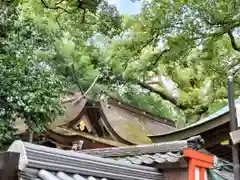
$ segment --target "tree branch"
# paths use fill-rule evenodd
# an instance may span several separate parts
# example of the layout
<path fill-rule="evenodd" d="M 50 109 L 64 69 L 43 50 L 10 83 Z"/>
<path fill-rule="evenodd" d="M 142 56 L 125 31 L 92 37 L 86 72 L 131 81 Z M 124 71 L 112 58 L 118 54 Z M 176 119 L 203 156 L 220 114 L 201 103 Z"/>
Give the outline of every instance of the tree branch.
<path fill-rule="evenodd" d="M 163 55 L 171 50 L 171 48 L 163 50 L 160 54 L 159 52 L 159 54 L 156 58 L 153 63 L 152 63 L 148 66 L 145 68 L 141 70 L 143 71 L 148 71 L 155 67 L 158 63 L 160 59 Z"/>
<path fill-rule="evenodd" d="M 88 93 L 93 87 L 96 83 L 100 76 L 101 75 L 97 75 L 93 82 L 86 92 L 85 91 L 84 95 L 85 97 Z"/>
<path fill-rule="evenodd" d="M 59 20 L 60 16 L 66 11 L 63 11 L 59 13 L 56 17 L 56 21 L 59 27 L 62 28 L 61 24 Z"/>
<path fill-rule="evenodd" d="M 100 76 L 101 75 L 97 75 L 90 87 L 88 88 L 86 92 L 75 100 L 74 103 L 77 104 L 81 99 L 86 97 L 86 96 L 96 83 Z"/>
<path fill-rule="evenodd" d="M 233 35 L 232 30 L 230 30 L 229 29 L 228 34 L 230 38 L 233 49 L 240 52 L 240 49 L 237 45 L 235 39 Z"/>
<path fill-rule="evenodd" d="M 206 14 L 201 14 L 202 19 L 209 25 L 214 26 L 219 25 L 217 23 L 209 21 L 205 15 Z"/>
<path fill-rule="evenodd" d="M 72 71 L 72 75 L 73 79 L 78 87 L 83 94 L 83 92 L 81 86 L 79 82 L 76 74 L 76 70 L 74 66 L 74 65 L 73 63 L 71 67 Z"/>
<path fill-rule="evenodd" d="M 155 37 L 154 35 L 151 39 L 147 40 L 143 46 L 139 49 L 136 51 L 139 53 L 149 44 L 155 39 Z"/>
<path fill-rule="evenodd" d="M 139 54 L 146 46 L 147 48 L 147 44 L 148 46 L 153 40 L 154 42 L 154 39 L 158 38 L 159 34 L 159 32 L 158 32 L 154 35 L 153 35 L 151 39 L 147 40 L 143 46 L 139 49 L 137 51 Z"/>
<path fill-rule="evenodd" d="M 66 9 L 62 8 L 64 7 L 58 6 L 58 5 L 62 3 L 64 0 L 61 0 L 56 3 L 54 7 L 50 7 L 45 1 L 46 0 L 41 0 L 41 1 L 45 8 L 49 9 L 56 10 L 60 9 L 61 11 L 56 17 L 56 21 L 60 28 L 62 28 L 62 27 L 59 21 L 60 16 L 65 12 L 69 14 L 71 14 L 71 12 L 70 12 Z"/>
<path fill-rule="evenodd" d="M 61 3 L 65 0 L 61 0 L 57 2 L 56 1 L 56 5 L 62 4 Z"/>
<path fill-rule="evenodd" d="M 157 57 L 153 63 L 149 66 L 149 68 L 152 67 L 156 66 L 159 61 L 160 57 L 164 56 L 162 55 L 170 51 L 172 49 L 170 48 L 168 49 L 166 49 L 161 52 Z"/>
<path fill-rule="evenodd" d="M 81 23 L 84 23 L 85 22 L 86 10 L 87 9 L 83 9 L 83 13 Z"/>
<path fill-rule="evenodd" d="M 46 0 L 41 0 L 42 5 L 43 4 L 45 8 L 54 10 L 58 10 L 59 9 L 67 13 L 71 14 L 68 10 L 63 8 L 64 7 L 58 6 L 57 5 L 58 4 L 62 3 L 61 2 L 60 0 L 56 5 L 56 6 L 55 7 L 51 7 L 48 5 L 47 4 L 45 1 Z"/>
<path fill-rule="evenodd" d="M 137 84 L 141 87 L 150 91 L 151 92 L 153 92 L 159 95 L 165 100 L 166 100 L 179 107 L 178 103 L 176 99 L 166 94 L 161 91 L 156 89 L 149 85 L 142 82 L 138 82 Z"/>

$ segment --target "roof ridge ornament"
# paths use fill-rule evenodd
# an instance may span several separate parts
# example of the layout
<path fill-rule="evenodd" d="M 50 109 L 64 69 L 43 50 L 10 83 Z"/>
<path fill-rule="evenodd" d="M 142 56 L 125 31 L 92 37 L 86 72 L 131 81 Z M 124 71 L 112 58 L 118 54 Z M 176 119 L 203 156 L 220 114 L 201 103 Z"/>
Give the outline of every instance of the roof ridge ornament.
<path fill-rule="evenodd" d="M 187 143 L 188 147 L 198 150 L 202 149 L 203 146 L 205 142 L 203 138 L 199 135 L 198 136 L 194 136 L 187 139 Z"/>

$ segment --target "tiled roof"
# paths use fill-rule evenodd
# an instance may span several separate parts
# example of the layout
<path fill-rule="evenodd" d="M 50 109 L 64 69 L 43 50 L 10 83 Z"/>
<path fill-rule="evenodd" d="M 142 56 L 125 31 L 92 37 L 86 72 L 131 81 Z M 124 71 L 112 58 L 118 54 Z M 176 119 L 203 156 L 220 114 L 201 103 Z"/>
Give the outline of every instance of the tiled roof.
<path fill-rule="evenodd" d="M 179 152 L 175 153 L 169 152 L 165 153 L 162 153 L 148 154 L 136 156 L 129 156 L 122 158 L 115 158 L 115 160 L 119 161 L 124 162 L 141 165 L 148 165 L 155 164 L 160 163 L 158 164 L 167 163 L 174 163 L 179 162 L 182 157 L 182 154 Z"/>
<path fill-rule="evenodd" d="M 169 142 L 152 144 L 132 146 L 120 147 L 109 148 L 95 149 L 79 151 L 83 153 L 84 153 L 101 157 L 113 159 L 122 162 L 141 165 L 146 165 L 161 164 L 168 163 L 166 164 L 179 162 L 182 158 L 182 153 L 184 149 L 190 147 L 195 149 L 199 149 L 201 148 L 200 141 L 201 143 L 201 139 L 200 135 L 195 137 L 190 138 L 187 140 L 175 141 Z"/>
<path fill-rule="evenodd" d="M 78 174 L 67 174 L 63 172 L 56 172 L 56 173 L 45 170 L 30 169 L 26 169 L 25 172 L 21 172 L 20 175 L 20 177 L 24 180 L 109 180 L 111 179 L 102 178 L 98 178 L 91 176 L 86 176 Z"/>
<path fill-rule="evenodd" d="M 161 173 L 155 168 L 144 166 L 131 164 L 118 161 L 111 159 L 107 159 L 81 153 L 70 151 L 66 151 L 59 149 L 50 148 L 46 147 L 23 142 L 21 141 L 16 141 L 10 146 L 9 151 L 16 152 L 20 153 L 19 170 L 22 171 L 21 175 L 23 180 L 33 179 L 52 180 L 74 180 L 73 175 L 78 174 L 76 176 L 85 178 L 90 180 L 94 178 L 98 180 L 103 179 L 126 180 L 159 180 L 163 179 L 162 173 Z M 67 174 L 69 177 L 64 178 L 58 177 L 64 175 L 63 173 Z M 80 178 L 74 178 L 77 180 Z"/>
<path fill-rule="evenodd" d="M 234 165 L 222 159 L 220 159 L 215 156 L 214 159 L 214 168 L 208 169 L 207 172 L 208 170 L 208 175 L 209 179 L 216 180 L 234 180 L 233 166 Z"/>

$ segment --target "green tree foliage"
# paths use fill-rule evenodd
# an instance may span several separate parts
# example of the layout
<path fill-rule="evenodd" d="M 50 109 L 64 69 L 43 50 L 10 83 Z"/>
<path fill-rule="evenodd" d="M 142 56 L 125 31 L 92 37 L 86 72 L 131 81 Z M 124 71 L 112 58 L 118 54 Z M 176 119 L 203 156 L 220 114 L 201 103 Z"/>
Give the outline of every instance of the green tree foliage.
<path fill-rule="evenodd" d="M 93 56 L 98 57 L 98 49 L 92 45 L 92 38 L 97 34 L 101 34 L 104 36 L 113 37 L 121 32 L 121 17 L 117 11 L 115 6 L 109 5 L 105 2 L 89 4 L 85 4 L 91 1 L 86 1 L 80 5 L 81 1 L 68 2 L 62 1 L 57 1 L 32 0 L 28 1 L 2 1 L 0 12 L 0 47 L 1 87 L 0 94 L 1 100 L 0 111 L 0 147 L 4 148 L 13 138 L 16 130 L 14 126 L 14 121 L 18 118 L 23 119 L 28 126 L 28 132 L 42 132 L 52 120 L 63 111 L 60 100 L 60 96 L 64 87 L 77 90 L 86 91 L 99 73 L 94 63 Z M 96 84 L 88 95 L 93 98 L 105 87 L 100 84 Z"/>
<path fill-rule="evenodd" d="M 39 27 L 44 29 L 54 37 L 54 42 L 52 45 L 56 52 L 53 59 L 48 61 L 48 65 L 57 70 L 59 74 L 64 76 L 69 87 L 76 90 L 86 91 L 92 82 L 99 73 L 96 64 L 99 58 L 99 49 L 93 45 L 94 39 L 97 35 L 100 35 L 111 38 L 121 33 L 122 16 L 118 12 L 115 6 L 109 5 L 106 1 L 102 1 L 97 4 L 97 9 L 93 10 L 86 8 L 79 8 L 77 1 L 71 4 L 69 1 L 37 1 L 31 0 L 22 4 L 23 14 L 26 17 L 30 19 Z M 98 93 L 103 87 L 99 84 L 93 87 L 92 91 L 97 90 L 94 94 Z M 82 19 L 84 15 L 84 22 Z"/>
<path fill-rule="evenodd" d="M 56 56 L 50 64 L 60 74 L 64 76 L 71 87 L 86 91 L 96 76 L 100 74 L 97 85 L 91 91 L 89 95 L 94 98 L 96 94 L 105 91 L 122 100 L 158 115 L 165 116 L 178 121 L 180 127 L 193 122 L 217 110 L 226 102 L 226 73 L 233 64 L 238 63 L 238 50 L 236 29 L 238 25 L 238 2 L 233 1 L 229 2 L 222 1 L 218 2 L 206 1 L 204 5 L 199 1 L 156 1 L 144 1 L 142 11 L 139 15 L 127 16 L 120 16 L 115 7 L 108 5 L 105 1 L 97 3 L 95 10 L 79 8 L 75 3 L 52 1 L 30 1 L 25 4 L 25 14 L 30 17 L 40 26 L 44 26 L 50 32 L 59 33 L 55 40 Z M 225 9 L 228 2 L 230 7 Z"/>
<path fill-rule="evenodd" d="M 238 30 L 240 21 L 239 18 L 240 14 L 239 9 L 240 3 L 237 1 L 204 1 L 162 1 L 154 0 L 144 2 L 142 11 L 139 15 L 129 16 L 125 16 L 123 23 L 124 31 L 123 35 L 113 39 L 109 45 L 104 57 L 105 62 L 110 65 L 112 71 L 116 74 L 121 74 L 123 79 L 132 84 L 138 85 L 140 89 L 144 89 L 151 93 L 150 96 L 154 93 L 154 100 L 156 95 L 166 102 L 170 102 L 176 108 L 183 112 L 186 118 L 186 123 L 192 123 L 217 109 L 210 105 L 221 107 L 226 101 L 226 82 L 227 70 L 239 62 Z M 169 116 L 175 119 L 181 117 L 172 115 Z"/>
<path fill-rule="evenodd" d="M 240 21 L 239 2 L 233 0 L 227 1 L 182 1 L 155 0 L 143 2 L 142 12 L 137 15 L 120 15 L 115 6 L 109 4 L 105 1 L 93 0 L 89 1 L 45 0 L 24 0 L 22 1 L 10 1 L 1 5 L 0 24 L 0 48 L 1 84 L 1 125 L 0 142 L 5 143 L 11 138 L 14 132 L 12 124 L 17 117 L 23 118 L 29 126 L 29 131 L 41 131 L 62 110 L 59 97 L 63 88 L 72 89 L 77 91 L 88 92 L 88 99 L 96 100 L 98 94 L 104 92 L 121 100 L 157 115 L 164 116 L 177 121 L 179 127 L 192 123 L 217 110 L 226 102 L 226 77 L 228 69 L 239 63 L 239 55 L 240 49 L 238 36 Z M 95 78 L 99 77 L 96 84 L 88 91 Z M 239 78 L 236 78 L 236 83 L 239 84 Z"/>
<path fill-rule="evenodd" d="M 42 132 L 48 124 L 58 115 L 63 111 L 60 100 L 60 96 L 63 88 L 63 84 L 62 77 L 56 74 L 55 70 L 48 67 L 45 62 L 51 59 L 54 53 L 54 49 L 51 46 L 51 37 L 48 36 L 31 22 L 21 17 L 20 13 L 15 4 L 2 4 L 0 8 L 1 15 L 0 18 L 0 27 L 1 31 L 0 42 L 0 94 L 0 148 L 5 148 L 5 145 L 11 142 L 16 129 L 13 125 L 16 118 L 20 118 L 24 120 L 29 132 Z"/>

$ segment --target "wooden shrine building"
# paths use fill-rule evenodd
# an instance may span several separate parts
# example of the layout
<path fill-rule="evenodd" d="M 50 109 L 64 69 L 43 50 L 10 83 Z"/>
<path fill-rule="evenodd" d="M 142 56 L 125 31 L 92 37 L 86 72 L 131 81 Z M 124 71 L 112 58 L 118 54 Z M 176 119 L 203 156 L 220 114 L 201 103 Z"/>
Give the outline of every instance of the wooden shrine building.
<path fill-rule="evenodd" d="M 215 113 L 204 119 L 192 125 L 182 129 L 164 134 L 162 134 L 150 136 L 152 142 L 156 143 L 177 140 L 186 139 L 193 136 L 200 135 L 204 140 L 205 141 L 204 148 L 205 149 L 215 155 L 222 158 L 227 160 L 232 161 L 232 151 L 230 143 L 230 122 L 229 109 L 227 104 L 226 106 L 221 109 Z M 235 102 L 235 103 L 237 107 L 240 103 L 240 98 L 238 98 Z"/>
<path fill-rule="evenodd" d="M 63 102 L 66 108 L 65 114 L 57 119 L 49 125 L 48 130 L 45 134 L 40 136 L 40 141 L 36 136 L 35 139 L 40 142 L 36 142 L 36 143 L 52 147 L 57 147 L 65 149 L 70 149 L 75 143 L 75 148 L 84 149 L 89 149 L 109 147 L 115 147 L 127 145 L 148 144 L 153 143 L 149 137 L 154 135 L 170 133 L 176 131 L 175 122 L 165 118 L 154 116 L 135 107 L 122 103 L 115 99 L 104 96 L 101 97 L 99 101 L 93 104 L 87 101 L 87 99 L 81 97 L 81 93 L 72 93 L 63 98 Z M 21 130 L 20 125 L 22 122 L 16 126 Z"/>

